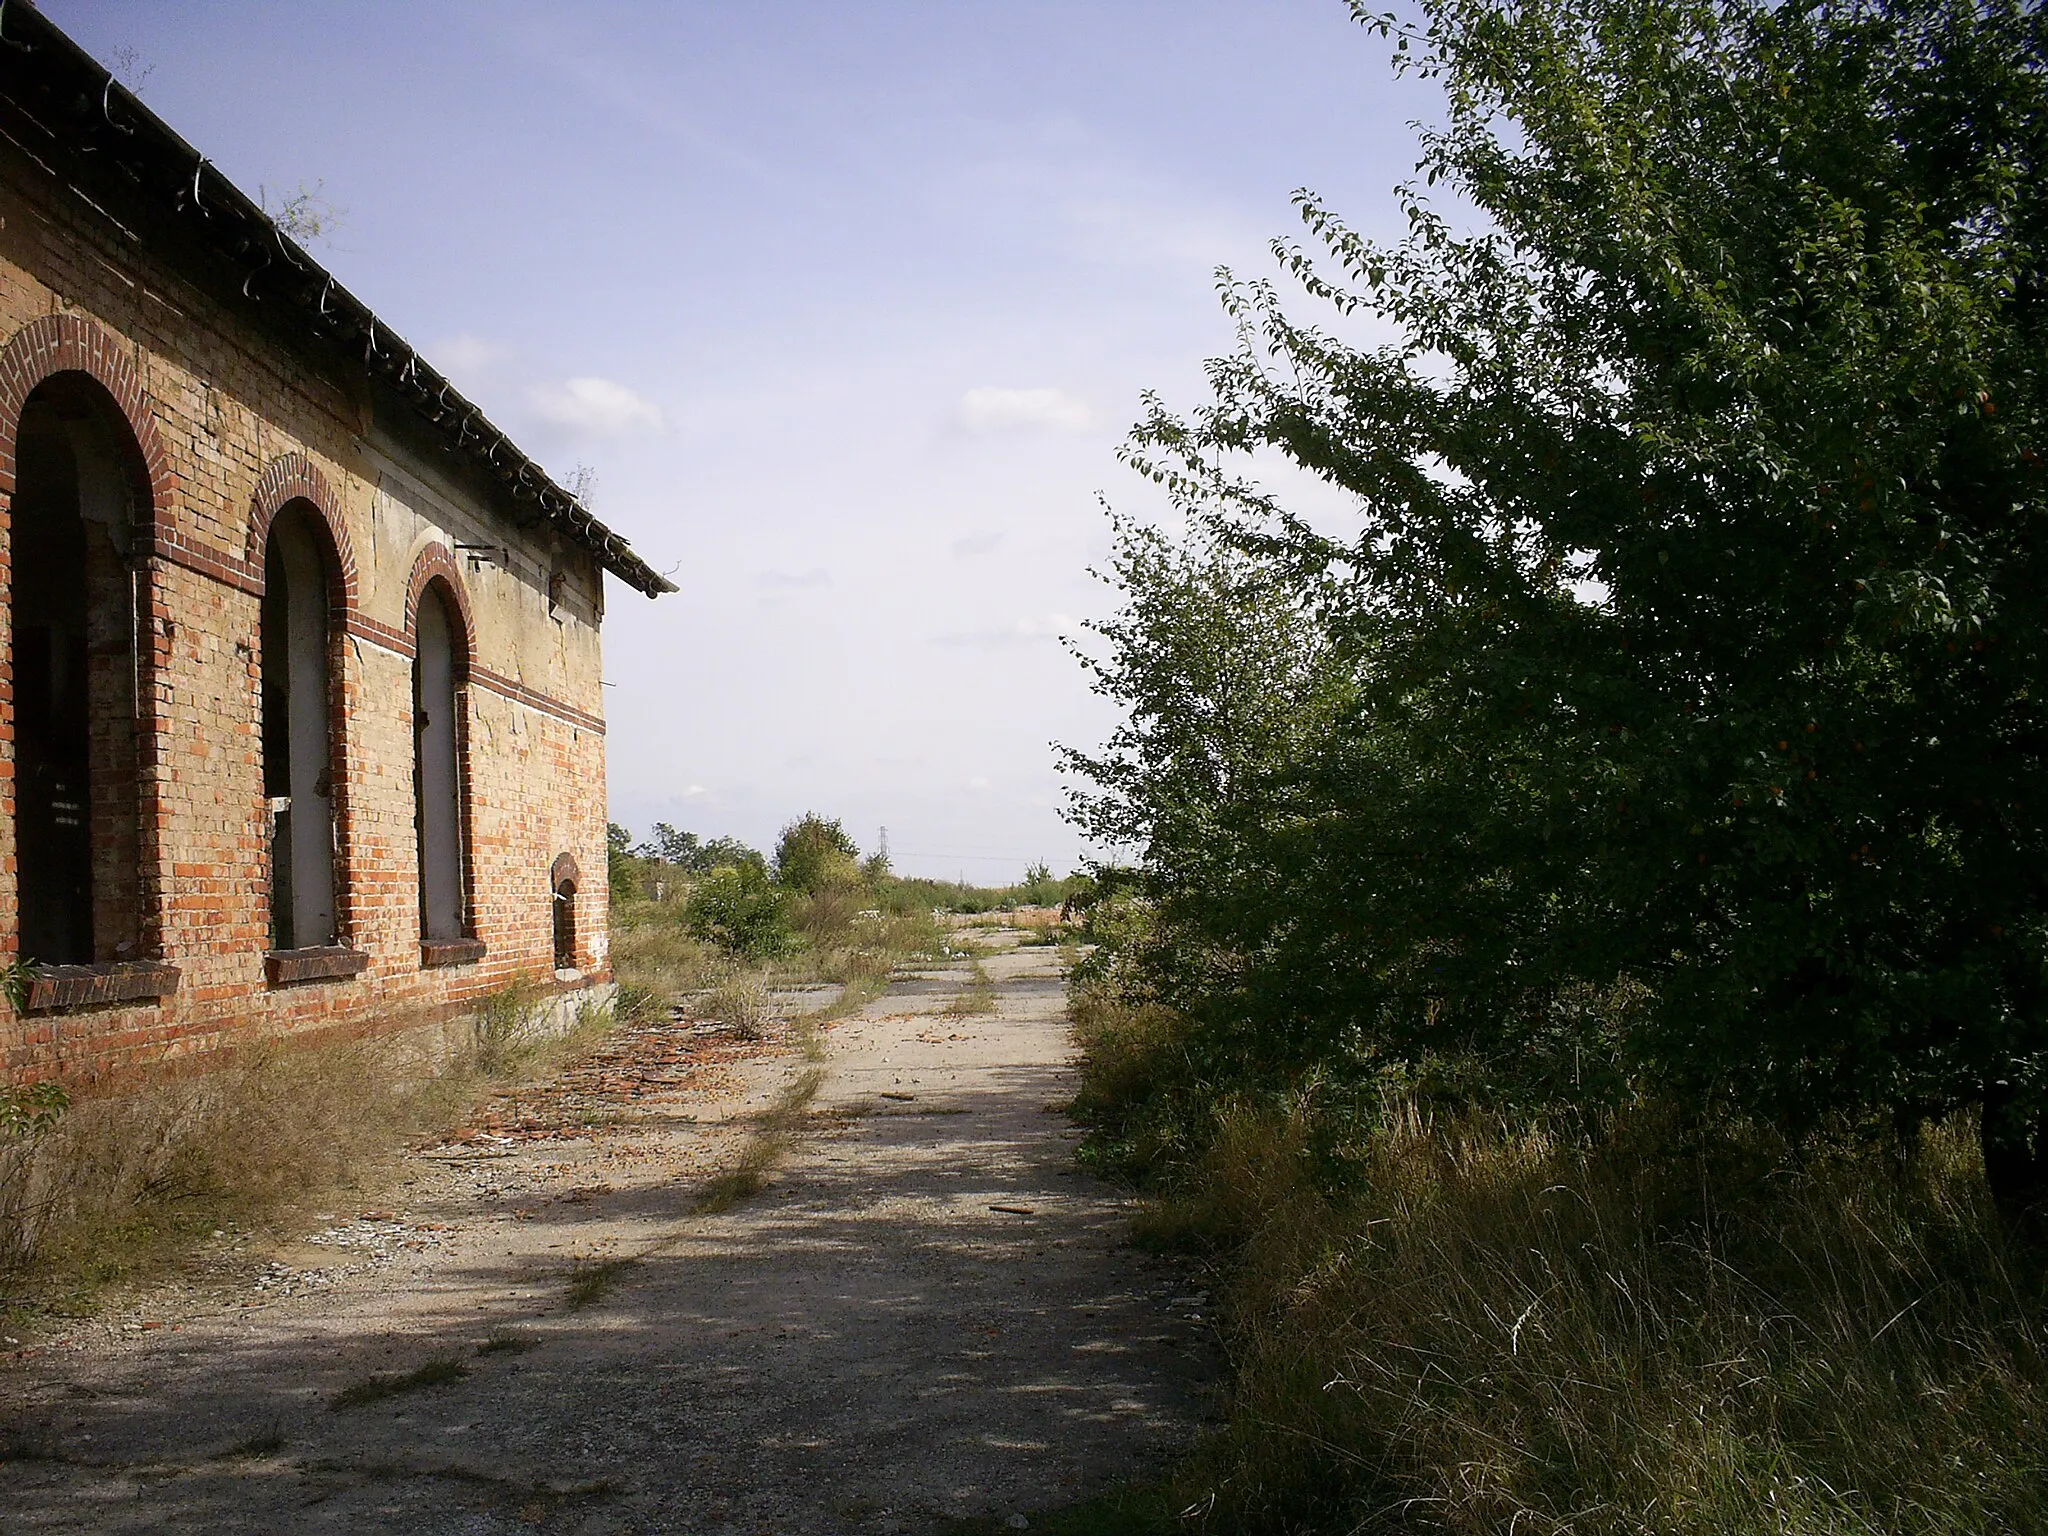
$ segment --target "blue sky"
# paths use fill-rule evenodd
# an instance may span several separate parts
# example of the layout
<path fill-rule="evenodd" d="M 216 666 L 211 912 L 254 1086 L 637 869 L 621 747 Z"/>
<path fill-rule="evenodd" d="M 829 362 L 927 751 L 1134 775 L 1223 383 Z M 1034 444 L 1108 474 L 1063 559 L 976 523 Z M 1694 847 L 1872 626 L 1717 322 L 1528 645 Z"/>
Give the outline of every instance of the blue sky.
<path fill-rule="evenodd" d="M 1231 343 L 1212 272 L 1267 273 L 1266 241 L 1299 232 L 1288 194 L 1306 184 L 1367 230 L 1396 225 L 1392 192 L 1417 159 L 1409 120 L 1435 114 L 1425 87 L 1392 78 L 1385 49 L 1334 0 L 873 3 L 257 3 L 253 0 L 42 0 L 44 9 L 247 190 L 313 188 L 345 214 L 321 259 L 560 477 L 591 467 L 595 509 L 683 589 L 653 604 L 615 585 L 605 627 L 612 814 L 640 833 L 656 820 L 762 844 L 806 809 L 838 816 L 866 850 L 884 825 L 899 870 L 996 882 L 1040 857 L 1064 869 L 1079 857 L 1050 743 L 1095 744 L 1112 721 L 1057 638 L 1114 601 L 1086 572 L 1108 552 L 1099 496 L 1141 514 L 1153 498 L 1114 455 L 1147 387 L 1184 406 L 1201 398 L 1201 361 Z"/>

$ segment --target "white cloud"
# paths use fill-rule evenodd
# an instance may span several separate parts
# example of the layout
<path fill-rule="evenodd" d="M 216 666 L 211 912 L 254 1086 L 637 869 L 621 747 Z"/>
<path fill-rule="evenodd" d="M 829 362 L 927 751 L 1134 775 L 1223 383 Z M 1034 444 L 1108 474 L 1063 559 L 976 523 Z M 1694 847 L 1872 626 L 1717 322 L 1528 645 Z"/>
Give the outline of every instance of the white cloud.
<path fill-rule="evenodd" d="M 457 382 L 478 380 L 489 375 L 514 356 L 511 348 L 472 333 L 461 333 L 435 342 L 424 360 L 437 367 Z"/>
<path fill-rule="evenodd" d="M 1057 388 L 1009 388 L 982 386 L 966 390 L 957 407 L 961 424 L 971 431 L 986 432 L 1039 428 L 1070 432 L 1085 431 L 1093 424 L 1087 403 Z"/>
<path fill-rule="evenodd" d="M 543 419 L 554 425 L 596 435 L 621 436 L 640 431 L 660 432 L 665 424 L 659 407 L 624 385 L 608 379 L 587 376 L 570 379 L 558 386 L 536 386 L 528 392 L 531 405 Z"/>

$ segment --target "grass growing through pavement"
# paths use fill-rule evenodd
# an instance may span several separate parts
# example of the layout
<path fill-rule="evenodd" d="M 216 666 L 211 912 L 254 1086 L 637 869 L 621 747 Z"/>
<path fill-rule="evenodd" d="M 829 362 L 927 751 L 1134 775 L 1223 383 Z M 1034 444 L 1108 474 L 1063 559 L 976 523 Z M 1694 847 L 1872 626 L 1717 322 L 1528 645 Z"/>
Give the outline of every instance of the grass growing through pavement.
<path fill-rule="evenodd" d="M 273 1455 L 284 1448 L 289 1442 L 280 1425 L 274 1424 L 267 1429 L 254 1434 L 223 1451 L 215 1454 L 211 1459 L 218 1461 L 239 1458 L 258 1458 Z"/>
<path fill-rule="evenodd" d="M 800 1124 L 826 1075 L 822 1065 L 813 1064 L 795 1076 L 760 1119 L 733 1166 L 710 1179 L 692 1207 L 694 1214 L 718 1214 L 758 1192 L 765 1185 L 768 1173 L 785 1153 L 795 1128 Z"/>
<path fill-rule="evenodd" d="M 638 1257 L 616 1257 L 611 1259 L 579 1261 L 566 1288 L 564 1300 L 567 1309 L 574 1312 L 603 1300 L 615 1286 L 638 1261 Z"/>
<path fill-rule="evenodd" d="M 379 1374 L 354 1383 L 335 1395 L 329 1405 L 331 1411 L 343 1411 L 409 1392 L 452 1383 L 468 1376 L 467 1366 L 459 1359 L 452 1356 L 441 1356 L 430 1360 L 410 1372 Z"/>
<path fill-rule="evenodd" d="M 691 1207 L 692 1216 L 721 1214 L 760 1191 L 787 1150 L 826 1077 L 823 1021 L 835 1011 L 829 1008 L 795 1019 L 798 1043 L 807 1065 L 787 1085 L 758 1120 L 734 1163 L 708 1180 Z M 682 1235 L 679 1230 L 656 1238 L 635 1253 L 601 1260 L 582 1260 L 574 1267 L 564 1294 L 564 1307 L 574 1312 L 607 1298 L 638 1264 L 673 1245 Z"/>
<path fill-rule="evenodd" d="M 985 968 L 981 954 L 970 949 L 970 980 L 947 1004 L 945 1012 L 950 1017 L 967 1017 L 991 1014 L 996 1011 L 996 987 L 994 981 Z"/>

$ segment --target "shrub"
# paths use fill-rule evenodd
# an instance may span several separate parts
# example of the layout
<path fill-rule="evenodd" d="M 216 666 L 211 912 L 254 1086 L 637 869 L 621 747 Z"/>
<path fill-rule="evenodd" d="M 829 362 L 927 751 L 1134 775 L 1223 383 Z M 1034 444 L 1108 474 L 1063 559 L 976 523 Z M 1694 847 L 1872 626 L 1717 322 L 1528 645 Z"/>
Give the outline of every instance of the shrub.
<path fill-rule="evenodd" d="M 772 959 L 792 952 L 797 942 L 790 926 L 791 908 L 790 893 L 770 880 L 764 871 L 750 864 L 718 869 L 702 879 L 692 891 L 685 908 L 685 921 L 692 935 L 748 960 Z"/>
<path fill-rule="evenodd" d="M 775 856 L 776 881 L 792 891 L 810 894 L 833 888 L 859 885 L 863 877 L 857 847 L 838 821 L 810 813 L 783 828 Z"/>

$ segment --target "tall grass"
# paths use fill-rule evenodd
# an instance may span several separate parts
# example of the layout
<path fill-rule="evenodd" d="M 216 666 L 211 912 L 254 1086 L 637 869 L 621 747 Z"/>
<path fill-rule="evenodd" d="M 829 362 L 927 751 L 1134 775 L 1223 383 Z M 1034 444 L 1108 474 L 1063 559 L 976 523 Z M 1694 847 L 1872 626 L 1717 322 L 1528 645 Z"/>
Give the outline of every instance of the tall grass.
<path fill-rule="evenodd" d="M 202 1072 L 128 1085 L 117 1093 L 81 1097 L 43 1133 L 0 1140 L 0 1272 L 45 1298 L 81 1304 L 99 1287 L 136 1276 L 174 1257 L 216 1227 L 272 1224 L 305 1207 L 373 1186 L 406 1140 L 457 1122 L 482 1094 L 583 1048 L 613 1025 L 611 1009 L 585 1004 L 567 1034 L 542 1026 L 539 989 L 518 986 L 489 998 L 462 1024 L 309 1045 L 280 1040 L 239 1048 Z"/>
<path fill-rule="evenodd" d="M 620 902 L 613 909 L 609 957 L 619 983 L 664 999 L 714 986 L 734 969 L 733 960 L 716 946 L 690 934 L 680 903 Z"/>
<path fill-rule="evenodd" d="M 1217 1099 L 1202 1151 L 1187 1155 L 1139 1227 L 1146 1241 L 1200 1248 L 1216 1261 L 1233 1382 L 1228 1425 L 1182 1469 L 1177 1499 L 1214 1531 L 1970 1533 L 2048 1531 L 2048 1381 L 2041 1254 L 2012 1247 L 1990 1206 L 1969 1125 L 1932 1126 L 1903 1158 L 1848 1138 L 1798 1149 L 1753 1124 L 1703 1134 L 1644 1104 L 1577 1139 L 1501 1118 L 1434 1117 L 1394 1103 L 1367 1123 L 1335 1126 L 1312 1092 L 1281 1106 Z M 1174 1050 L 1172 1028 L 1098 1008 L 1085 1029 L 1087 1092 L 1105 1112 L 1138 1087 L 1148 1050 Z M 1187 1117 L 1124 1116 L 1123 1128 L 1186 1124 Z"/>

